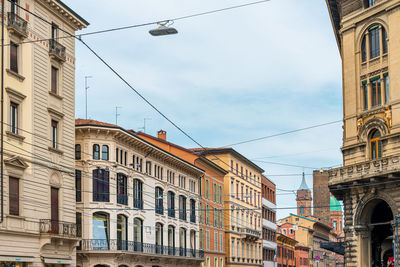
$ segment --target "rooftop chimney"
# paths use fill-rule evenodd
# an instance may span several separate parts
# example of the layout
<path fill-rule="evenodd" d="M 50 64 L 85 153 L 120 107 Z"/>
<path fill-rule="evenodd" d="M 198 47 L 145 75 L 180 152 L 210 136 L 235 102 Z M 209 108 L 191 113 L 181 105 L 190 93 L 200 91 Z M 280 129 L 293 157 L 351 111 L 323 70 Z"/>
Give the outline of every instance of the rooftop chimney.
<path fill-rule="evenodd" d="M 158 138 L 164 140 L 166 140 L 166 131 L 162 130 L 159 130 L 158 133 Z"/>

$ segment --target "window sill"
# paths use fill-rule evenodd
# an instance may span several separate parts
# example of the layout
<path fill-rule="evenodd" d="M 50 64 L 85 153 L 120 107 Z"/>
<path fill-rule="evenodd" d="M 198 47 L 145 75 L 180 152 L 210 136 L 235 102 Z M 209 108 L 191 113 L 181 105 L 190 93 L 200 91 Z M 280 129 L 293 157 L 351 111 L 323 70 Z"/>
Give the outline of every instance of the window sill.
<path fill-rule="evenodd" d="M 21 220 L 25 220 L 25 217 L 20 215 L 6 215 L 7 218 L 17 219 Z"/>
<path fill-rule="evenodd" d="M 50 147 L 49 145 L 48 149 L 49 151 L 59 154 L 59 155 L 63 155 L 64 152 L 63 151 L 56 148 Z"/>
<path fill-rule="evenodd" d="M 63 100 L 63 97 L 57 94 L 50 91 L 49 90 L 49 95 L 50 95 L 60 100 Z"/>
<path fill-rule="evenodd" d="M 11 138 L 15 139 L 21 142 L 25 139 L 25 137 L 18 134 L 13 133 L 9 131 L 6 131 L 6 135 Z"/>
<path fill-rule="evenodd" d="M 24 81 L 25 77 L 15 72 L 10 69 L 6 69 L 6 72 L 12 76 L 13 76 L 19 80 L 20 82 Z"/>

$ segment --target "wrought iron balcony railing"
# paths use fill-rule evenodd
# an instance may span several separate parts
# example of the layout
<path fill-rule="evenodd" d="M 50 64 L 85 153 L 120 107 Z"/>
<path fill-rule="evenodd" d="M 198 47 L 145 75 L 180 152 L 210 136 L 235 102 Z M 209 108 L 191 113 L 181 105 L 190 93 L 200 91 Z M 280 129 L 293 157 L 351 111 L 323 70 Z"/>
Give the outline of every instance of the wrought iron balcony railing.
<path fill-rule="evenodd" d="M 48 219 L 43 219 L 41 220 L 40 221 L 40 233 L 53 235 L 63 237 L 75 238 L 81 233 L 78 233 L 77 229 L 77 225 L 74 223 L 65 222 Z"/>
<path fill-rule="evenodd" d="M 53 58 L 58 60 L 61 61 L 65 61 L 66 53 L 66 48 L 55 40 L 53 38 L 49 43 L 49 53 Z"/>
<path fill-rule="evenodd" d="M 164 214 L 164 209 L 162 205 L 156 205 L 155 210 L 156 213 L 162 215 Z"/>
<path fill-rule="evenodd" d="M 246 236 L 246 238 L 255 239 L 260 239 L 261 237 L 261 233 L 262 232 L 258 231 L 248 228 L 242 228 L 242 234 L 243 232 Z"/>
<path fill-rule="evenodd" d="M 192 223 L 196 223 L 196 217 L 194 213 L 191 213 L 190 216 L 190 222 Z"/>
<path fill-rule="evenodd" d="M 168 209 L 168 216 L 174 218 L 175 218 L 175 209 L 169 208 Z"/>
<path fill-rule="evenodd" d="M 14 33 L 15 33 L 21 37 L 27 37 L 27 21 L 20 17 L 16 14 L 12 12 L 8 12 L 8 24 L 7 26 L 8 30 L 13 32 Z"/>
<path fill-rule="evenodd" d="M 128 195 L 124 195 L 118 194 L 117 197 L 117 203 L 119 204 L 128 205 Z"/>
<path fill-rule="evenodd" d="M 149 255 L 160 255 L 176 257 L 181 257 L 197 259 L 204 259 L 204 251 L 200 250 L 166 246 L 152 244 L 139 242 L 122 240 L 114 239 L 109 240 L 105 239 L 83 239 L 78 249 L 83 252 L 92 251 L 121 251 L 144 254 Z"/>
<path fill-rule="evenodd" d="M 179 219 L 182 220 L 186 221 L 187 219 L 187 217 L 186 210 L 180 210 L 179 213 Z"/>

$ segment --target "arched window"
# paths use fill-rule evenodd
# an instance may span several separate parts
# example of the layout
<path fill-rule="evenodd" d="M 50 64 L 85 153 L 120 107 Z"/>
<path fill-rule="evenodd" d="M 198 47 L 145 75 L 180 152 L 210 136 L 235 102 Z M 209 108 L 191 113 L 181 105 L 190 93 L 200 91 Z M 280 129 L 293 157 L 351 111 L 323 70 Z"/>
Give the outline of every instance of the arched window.
<path fill-rule="evenodd" d="M 120 250 L 127 250 L 128 248 L 128 243 L 127 220 L 126 216 L 122 215 L 117 215 L 117 249 Z"/>
<path fill-rule="evenodd" d="M 180 195 L 179 198 L 179 219 L 186 221 L 186 197 L 184 195 Z"/>
<path fill-rule="evenodd" d="M 142 220 L 138 218 L 134 218 L 134 224 L 133 235 L 134 247 L 134 251 L 143 251 L 143 222 Z"/>
<path fill-rule="evenodd" d="M 382 48 L 383 54 L 386 54 L 388 52 L 387 37 L 387 32 L 385 28 L 383 26 L 382 29 Z"/>
<path fill-rule="evenodd" d="M 108 250 L 109 248 L 109 215 L 106 213 L 101 212 L 97 212 L 93 214 L 92 222 L 93 228 L 93 249 L 96 250 Z"/>
<path fill-rule="evenodd" d="M 164 210 L 163 207 L 163 189 L 159 187 L 156 187 L 155 190 L 155 211 L 158 215 L 159 214 L 163 215 Z"/>
<path fill-rule="evenodd" d="M 75 147 L 75 160 L 81 160 L 81 146 L 80 144 L 76 144 Z"/>
<path fill-rule="evenodd" d="M 156 253 L 159 254 L 163 254 L 163 225 L 160 223 L 156 223 L 155 227 L 156 241 L 155 239 Z"/>
<path fill-rule="evenodd" d="M 375 25 L 370 28 L 369 29 L 369 44 L 370 58 L 372 59 L 376 57 L 380 56 L 380 38 L 379 25 Z"/>
<path fill-rule="evenodd" d="M 380 132 L 377 130 L 375 130 L 371 132 L 369 140 L 370 148 L 370 159 L 373 160 L 381 157 L 382 155 L 382 145 Z"/>
<path fill-rule="evenodd" d="M 133 182 L 133 192 L 134 208 L 141 209 L 143 209 L 143 183 L 142 181 L 138 179 L 134 179 Z"/>
<path fill-rule="evenodd" d="M 304 207 L 302 206 L 300 206 L 300 214 L 303 215 L 304 213 Z"/>
<path fill-rule="evenodd" d="M 93 201 L 104 202 L 109 202 L 109 171 L 108 171 L 101 169 L 94 169 L 93 172 L 92 183 L 93 181 Z"/>
<path fill-rule="evenodd" d="M 195 230 L 191 230 L 190 233 L 190 247 L 192 251 L 194 257 L 196 255 L 194 255 L 196 248 L 196 232 Z M 215 242 L 217 242 L 216 240 Z"/>
<path fill-rule="evenodd" d="M 100 158 L 100 146 L 98 144 L 94 144 L 93 147 L 93 159 L 95 160 L 99 160 Z"/>
<path fill-rule="evenodd" d="M 168 255 L 175 255 L 175 227 L 171 225 L 169 225 L 168 228 Z"/>
<path fill-rule="evenodd" d="M 191 199 L 190 202 L 190 209 L 191 207 L 190 216 L 190 222 L 195 223 L 196 221 L 196 212 L 195 214 L 196 206 L 196 201 L 193 199 Z"/>
<path fill-rule="evenodd" d="M 127 176 L 121 173 L 118 173 L 117 176 L 117 203 L 119 204 L 128 205 L 128 201 L 127 184 Z"/>
<path fill-rule="evenodd" d="M 107 145 L 103 145 L 102 148 L 102 160 L 109 160 L 109 147 Z"/>
<path fill-rule="evenodd" d="M 171 191 L 169 191 L 168 194 L 167 202 L 168 206 L 168 215 L 169 217 L 173 217 L 174 219 L 175 215 L 175 193 Z"/>

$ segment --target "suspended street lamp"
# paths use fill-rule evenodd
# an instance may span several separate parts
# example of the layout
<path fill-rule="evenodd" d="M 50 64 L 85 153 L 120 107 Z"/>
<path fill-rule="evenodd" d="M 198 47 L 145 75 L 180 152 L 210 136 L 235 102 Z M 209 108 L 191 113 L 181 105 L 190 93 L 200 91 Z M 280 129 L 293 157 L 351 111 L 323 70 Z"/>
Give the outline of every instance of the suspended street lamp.
<path fill-rule="evenodd" d="M 166 35 L 177 34 L 178 32 L 175 28 L 171 27 L 170 27 L 173 23 L 173 21 L 164 21 L 166 22 L 162 22 L 156 23 L 160 26 L 156 29 L 150 30 L 149 33 L 153 36 L 162 36 Z"/>

